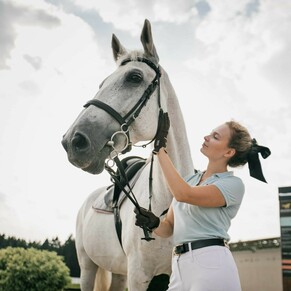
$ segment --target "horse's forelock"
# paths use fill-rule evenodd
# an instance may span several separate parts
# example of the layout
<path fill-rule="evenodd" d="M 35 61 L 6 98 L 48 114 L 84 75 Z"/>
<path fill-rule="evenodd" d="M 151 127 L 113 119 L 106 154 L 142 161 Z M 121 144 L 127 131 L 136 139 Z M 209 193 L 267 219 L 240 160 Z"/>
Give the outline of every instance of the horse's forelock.
<path fill-rule="evenodd" d="M 144 56 L 143 52 L 138 50 L 133 50 L 135 51 L 129 51 L 127 54 L 123 55 L 122 55 L 118 58 L 117 62 L 116 62 L 118 66 L 120 66 L 122 62 L 126 59 L 131 59 L 133 61 L 137 60 L 137 58 L 142 57 Z"/>
<path fill-rule="evenodd" d="M 120 66 L 122 62 L 126 59 L 131 59 L 129 60 L 135 61 L 139 58 L 146 58 L 148 59 L 157 65 L 158 65 L 157 60 L 152 57 L 145 55 L 144 51 L 140 50 L 132 50 L 134 51 L 130 51 L 126 54 L 119 57 L 116 63 L 117 63 L 117 66 Z"/>

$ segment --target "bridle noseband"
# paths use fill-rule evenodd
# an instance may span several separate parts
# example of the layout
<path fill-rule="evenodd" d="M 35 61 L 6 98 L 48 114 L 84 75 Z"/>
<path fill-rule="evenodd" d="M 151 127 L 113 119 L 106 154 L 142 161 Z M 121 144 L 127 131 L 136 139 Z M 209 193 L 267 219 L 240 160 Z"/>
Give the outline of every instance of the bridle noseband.
<path fill-rule="evenodd" d="M 144 92 L 140 99 L 138 101 L 129 111 L 125 116 L 121 116 L 117 111 L 107 104 L 97 99 L 93 99 L 87 102 L 84 106 L 86 108 L 91 105 L 93 105 L 104 110 L 120 124 L 120 131 L 118 131 L 113 134 L 109 143 L 115 150 L 113 138 L 118 134 L 121 134 L 125 136 L 127 142 L 123 149 L 119 152 L 123 153 L 123 154 L 131 150 L 132 144 L 130 140 L 129 131 L 129 127 L 132 122 L 138 117 L 141 111 L 146 105 L 151 96 L 158 86 L 158 105 L 161 111 L 160 92 L 160 82 L 161 72 L 159 66 L 156 66 L 153 62 L 145 58 L 139 57 L 135 59 L 130 59 L 130 58 L 123 60 L 120 66 L 126 65 L 127 63 L 136 61 L 145 63 L 149 66 L 155 71 L 156 75 L 155 77 Z M 152 142 L 156 138 L 154 137 L 148 144 Z"/>

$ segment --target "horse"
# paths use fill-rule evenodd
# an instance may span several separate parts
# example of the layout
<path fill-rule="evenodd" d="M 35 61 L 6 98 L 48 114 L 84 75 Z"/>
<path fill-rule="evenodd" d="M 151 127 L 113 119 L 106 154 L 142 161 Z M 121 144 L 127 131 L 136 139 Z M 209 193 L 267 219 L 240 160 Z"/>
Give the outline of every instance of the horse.
<path fill-rule="evenodd" d="M 131 151 L 132 146 L 154 140 L 158 127 L 159 113 L 161 109 L 168 113 L 171 123 L 167 140 L 167 152 L 179 173 L 184 176 L 194 171 L 185 125 L 180 106 L 173 87 L 166 72 L 159 64 L 159 58 L 154 44 L 150 22 L 145 19 L 141 34 L 141 42 L 144 50 L 128 50 L 122 45 L 117 37 L 113 33 L 111 44 L 114 59 L 117 65 L 117 69 L 103 81 L 95 97 L 87 103 L 79 115 L 63 136 L 62 143 L 67 153 L 68 160 L 75 166 L 92 174 L 100 174 L 114 158 Z M 130 291 L 138 291 L 150 290 L 150 282 L 156 276 L 163 274 L 170 275 L 173 243 L 171 238 L 160 238 L 153 233 L 150 241 L 142 240 L 143 230 L 135 225 L 134 205 L 129 199 L 125 199 L 120 208 L 120 218 L 122 222 L 121 242 L 116 233 L 113 215 L 98 212 L 92 206 L 96 200 L 102 201 L 108 191 L 107 186 L 102 186 L 89 195 L 78 212 L 76 226 L 76 247 L 81 273 L 81 289 L 86 291 L 93 290 L 94 282 L 102 291 L 107 290 L 99 281 L 95 282 L 96 272 L 102 274 L 110 273 L 109 291 L 120 291 L 126 288 Z M 148 208 L 149 202 L 149 175 L 152 170 L 152 187 L 151 208 L 154 214 L 159 215 L 171 205 L 172 197 L 157 161 L 149 157 L 144 167 L 140 170 L 132 189 L 137 201 L 140 206 Z"/>

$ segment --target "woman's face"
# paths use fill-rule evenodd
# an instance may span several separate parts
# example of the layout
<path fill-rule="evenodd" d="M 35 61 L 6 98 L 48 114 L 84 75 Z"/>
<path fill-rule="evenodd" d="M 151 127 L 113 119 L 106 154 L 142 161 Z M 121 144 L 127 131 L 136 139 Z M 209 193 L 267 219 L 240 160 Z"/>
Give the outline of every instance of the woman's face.
<path fill-rule="evenodd" d="M 202 145 L 201 152 L 210 159 L 212 160 L 227 159 L 227 161 L 230 157 L 229 155 L 231 150 L 232 151 L 232 155 L 234 154 L 234 150 L 228 147 L 229 142 L 231 137 L 231 132 L 229 127 L 227 124 L 223 124 L 214 129 L 210 134 L 204 137 L 204 142 Z"/>

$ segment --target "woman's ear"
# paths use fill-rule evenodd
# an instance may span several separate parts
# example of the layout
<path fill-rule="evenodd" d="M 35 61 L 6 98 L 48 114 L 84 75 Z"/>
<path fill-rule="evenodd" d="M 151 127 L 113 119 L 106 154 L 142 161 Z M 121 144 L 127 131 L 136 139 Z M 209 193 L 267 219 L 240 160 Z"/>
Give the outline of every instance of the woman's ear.
<path fill-rule="evenodd" d="M 236 152 L 237 151 L 233 148 L 229 148 L 225 154 L 224 156 L 227 158 L 230 158 L 234 156 Z"/>

